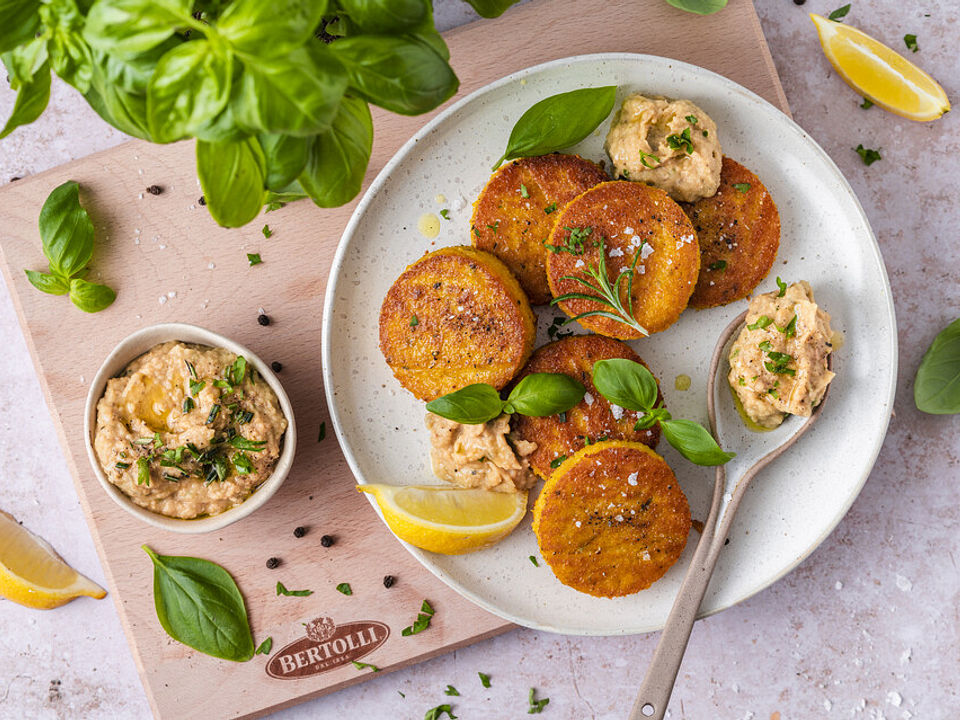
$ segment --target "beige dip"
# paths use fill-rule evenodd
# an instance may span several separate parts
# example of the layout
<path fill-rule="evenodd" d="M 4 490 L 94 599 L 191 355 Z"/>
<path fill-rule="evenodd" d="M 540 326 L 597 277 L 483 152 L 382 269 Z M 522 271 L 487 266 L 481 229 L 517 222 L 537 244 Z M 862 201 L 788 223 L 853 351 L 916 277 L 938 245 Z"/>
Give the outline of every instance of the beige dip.
<path fill-rule="evenodd" d="M 816 305 L 810 283 L 802 281 L 789 285 L 781 298 L 776 291 L 759 295 L 750 302 L 745 326 L 729 352 L 730 369 L 728 380 L 749 419 L 764 428 L 776 428 L 788 414 L 810 417 L 813 408 L 819 404 L 834 374 L 827 367 L 827 356 L 833 349 L 830 316 Z"/>
<path fill-rule="evenodd" d="M 158 345 L 129 364 L 121 377 L 111 379 L 98 404 L 94 448 L 106 477 L 137 504 L 165 516 L 186 519 L 218 514 L 241 503 L 270 476 L 277 462 L 287 424 L 275 393 L 245 360 L 224 349 L 170 342 Z"/>
<path fill-rule="evenodd" d="M 715 123 L 703 110 L 689 100 L 678 100 L 634 94 L 627 97 L 616 114 L 606 138 L 605 147 L 614 165 L 615 174 L 630 180 L 645 182 L 666 192 L 675 200 L 689 203 L 717 193 L 720 181 L 722 154 Z"/>
<path fill-rule="evenodd" d="M 520 440 L 508 440 L 507 436 L 510 430 L 510 417 L 504 414 L 484 424 L 461 424 L 428 412 L 426 418 L 426 425 L 430 433 L 431 446 L 430 457 L 434 474 L 446 481 L 468 488 L 481 488 L 502 492 L 516 492 L 530 489 L 536 483 L 536 476 L 525 458 L 537 449 L 536 443 Z"/>

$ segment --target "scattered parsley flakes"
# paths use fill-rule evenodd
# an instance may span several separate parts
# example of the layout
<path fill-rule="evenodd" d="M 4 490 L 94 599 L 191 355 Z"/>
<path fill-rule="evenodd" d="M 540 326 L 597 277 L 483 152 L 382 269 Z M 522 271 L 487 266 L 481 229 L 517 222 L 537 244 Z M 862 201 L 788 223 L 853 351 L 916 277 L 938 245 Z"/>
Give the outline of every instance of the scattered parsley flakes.
<path fill-rule="evenodd" d="M 324 420 L 320 425 L 318 436 L 318 442 L 322 442 L 325 438 L 326 432 L 326 425 Z"/>
<path fill-rule="evenodd" d="M 472 231 L 473 232 L 475 236 L 479 238 L 480 236 L 479 230 L 477 229 L 475 225 L 471 227 Z"/>
<path fill-rule="evenodd" d="M 417 618 L 412 625 L 403 629 L 401 633 L 404 637 L 417 634 L 428 628 L 435 611 L 426 599 L 424 600 Z"/>
<path fill-rule="evenodd" d="M 520 196 L 525 199 L 529 198 L 529 194 L 528 190 L 525 185 L 521 183 L 519 193 L 520 191 Z"/>
<path fill-rule="evenodd" d="M 656 167 L 656 166 L 651 165 L 647 162 L 647 158 L 652 158 L 658 165 L 661 161 L 659 157 L 653 154 L 647 153 L 639 149 L 639 151 L 641 158 L 641 164 L 648 168 L 652 169 Z"/>
<path fill-rule="evenodd" d="M 545 208 L 544 209 L 545 214 L 550 214 L 556 211 L 557 207 L 557 203 L 553 202 Z"/>
<path fill-rule="evenodd" d="M 529 706 L 526 714 L 538 714 L 542 713 L 543 709 L 549 702 L 549 698 L 535 699 L 535 688 L 531 687 L 528 696 Z"/>
<path fill-rule="evenodd" d="M 485 688 L 491 688 L 490 676 L 482 672 L 477 672 L 482 685 Z"/>
<path fill-rule="evenodd" d="M 400 696 L 405 699 L 406 696 L 405 695 L 403 692 L 398 690 L 399 691 L 397 691 Z"/>
<path fill-rule="evenodd" d="M 669 135 L 666 139 L 669 147 L 674 150 L 678 150 L 682 149 L 688 155 L 692 154 L 694 148 L 692 142 L 690 129 L 689 127 L 684 129 L 680 135 L 674 134 Z"/>
<path fill-rule="evenodd" d="M 782 333 L 788 338 L 794 337 L 796 335 L 796 331 L 797 315 L 795 314 L 789 322 L 784 328 L 780 328 L 779 326 L 775 326 L 778 331 Z"/>
<path fill-rule="evenodd" d="M 882 157 L 879 151 L 875 149 L 865 148 L 861 143 L 854 149 L 860 156 L 865 165 L 869 166 L 875 162 L 882 159 Z"/>
<path fill-rule="evenodd" d="M 689 115 L 685 117 L 686 120 L 693 125 L 696 125 L 698 122 L 698 118 L 693 115 Z"/>
<path fill-rule="evenodd" d="M 500 221 L 498 220 L 493 224 L 488 224 L 486 227 L 489 229 L 493 230 L 494 234 L 497 234 L 498 232 Z"/>
<path fill-rule="evenodd" d="M 906 34 L 904 37 L 904 41 L 907 48 L 908 49 L 915 53 L 919 50 L 916 34 Z"/>
<path fill-rule="evenodd" d="M 444 208 L 439 213 L 441 217 L 445 220 L 450 220 L 449 211 L 449 209 Z"/>
<path fill-rule="evenodd" d="M 719 260 L 709 264 L 708 269 L 713 271 L 724 270 L 727 266 L 727 262 L 724 260 Z"/>
<path fill-rule="evenodd" d="M 872 107 L 873 107 L 874 103 L 870 100 L 865 97 L 864 96 L 863 102 L 858 106 L 863 109 L 868 109 Z"/>
<path fill-rule="evenodd" d="M 534 555 L 530 555 L 529 558 L 530 562 L 536 567 L 539 567 L 539 563 Z"/>
<path fill-rule="evenodd" d="M 276 593 L 277 595 L 305 597 L 313 594 L 313 590 L 288 590 L 282 583 L 278 581 L 276 587 Z"/>
<path fill-rule="evenodd" d="M 247 253 L 247 257 L 249 266 L 253 266 L 263 263 L 262 259 L 259 253 Z"/>
<path fill-rule="evenodd" d="M 353 594 L 352 589 L 349 583 L 344 582 L 337 585 L 335 589 L 339 592 L 345 595 L 349 596 Z"/>
<path fill-rule="evenodd" d="M 751 187 L 751 183 L 737 183 L 733 185 L 733 186 L 737 191 L 744 194 L 748 192 Z"/>
<path fill-rule="evenodd" d="M 840 7 L 833 11 L 828 15 L 828 19 L 834 21 L 838 21 L 838 22 L 848 14 L 851 8 L 851 4 L 849 3 L 845 5 Z"/>
<path fill-rule="evenodd" d="M 377 666 L 369 663 L 359 662 L 353 659 L 352 664 L 359 670 L 367 669 L 368 668 L 372 670 L 372 672 L 380 672 L 381 669 Z"/>
<path fill-rule="evenodd" d="M 440 720 L 442 714 L 446 713 L 451 720 L 457 720 L 457 716 L 452 713 L 452 706 L 449 704 L 443 704 L 436 707 L 429 709 L 424 716 L 424 720 Z"/>
<path fill-rule="evenodd" d="M 555 469 L 559 467 L 566 459 L 566 455 L 561 455 L 551 461 L 550 466 L 551 469 Z"/>
<path fill-rule="evenodd" d="M 265 239 L 266 238 L 270 238 L 274 232 L 270 229 L 268 224 L 265 224 L 262 229 L 262 233 Z"/>
<path fill-rule="evenodd" d="M 448 684 L 444 692 L 448 696 L 460 696 L 460 694 L 454 686 Z"/>
<path fill-rule="evenodd" d="M 409 323 L 410 327 L 415 327 L 419 325 L 419 321 L 417 316 L 416 315 L 412 315 Z"/>
<path fill-rule="evenodd" d="M 773 318 L 765 315 L 760 315 L 757 319 L 753 324 L 748 324 L 746 329 L 751 330 L 762 329 L 767 327 L 773 323 Z"/>
<path fill-rule="evenodd" d="M 255 651 L 255 655 L 261 654 L 268 655 L 270 654 L 272 647 L 272 637 L 267 637 L 260 645 Z"/>
<path fill-rule="evenodd" d="M 137 481 L 138 485 L 143 485 L 150 486 L 150 480 L 149 461 L 147 457 L 142 457 L 137 460 Z"/>
<path fill-rule="evenodd" d="M 784 297 L 787 289 L 787 285 L 778 275 L 776 278 L 776 283 L 779 289 L 777 297 Z"/>

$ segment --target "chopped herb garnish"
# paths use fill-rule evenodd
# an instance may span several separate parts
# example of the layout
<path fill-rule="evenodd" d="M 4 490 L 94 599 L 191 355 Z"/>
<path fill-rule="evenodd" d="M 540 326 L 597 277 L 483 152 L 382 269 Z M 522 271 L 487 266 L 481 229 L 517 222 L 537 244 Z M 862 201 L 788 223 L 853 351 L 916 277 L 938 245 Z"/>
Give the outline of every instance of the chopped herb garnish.
<path fill-rule="evenodd" d="M 228 367 L 224 375 L 231 381 L 233 385 L 238 386 L 242 384 L 246 375 L 247 363 L 243 356 L 238 356 L 232 365 Z"/>
<path fill-rule="evenodd" d="M 770 372 L 774 374 L 780 374 L 794 376 L 796 372 L 786 366 L 795 359 L 789 354 L 771 351 L 767 355 L 770 361 L 764 363 L 764 367 Z"/>
<path fill-rule="evenodd" d="M 325 421 L 320 423 L 318 438 L 318 442 L 322 442 L 325 439 L 326 431 Z"/>
<path fill-rule="evenodd" d="M 205 381 L 200 381 L 190 380 L 189 384 L 190 390 L 190 394 L 195 397 L 206 385 Z"/>
<path fill-rule="evenodd" d="M 535 567 L 539 567 L 539 564 L 536 557 L 533 555 L 529 555 L 531 556 L 528 556 L 530 561 Z"/>
<path fill-rule="evenodd" d="M 851 8 L 851 4 L 849 3 L 845 5 L 840 7 L 833 11 L 828 15 L 828 20 L 839 21 L 846 16 L 849 12 Z"/>
<path fill-rule="evenodd" d="M 155 432 L 153 436 L 152 441 L 154 448 L 157 449 L 161 448 L 163 445 L 162 439 L 159 432 Z"/>
<path fill-rule="evenodd" d="M 708 269 L 716 271 L 725 269 L 727 266 L 727 262 L 724 260 L 719 260 L 712 263 L 708 266 Z"/>
<path fill-rule="evenodd" d="M 431 619 L 435 612 L 427 600 L 424 600 L 417 618 L 412 625 L 405 628 L 401 631 L 402 636 L 408 636 L 420 633 L 429 627 Z"/>
<path fill-rule="evenodd" d="M 668 145 L 671 149 L 678 150 L 682 149 L 687 155 L 692 154 L 693 150 L 691 135 L 689 127 L 684 129 L 680 135 L 674 134 L 668 136 L 666 140 Z"/>
<path fill-rule="evenodd" d="M 523 199 L 529 198 L 529 193 L 525 185 L 521 183 L 520 188 L 520 194 Z"/>
<path fill-rule="evenodd" d="M 269 238 L 271 237 L 273 233 L 271 229 L 270 230 L 269 225 L 265 224 L 262 229 L 262 233 L 264 237 L 265 238 Z"/>
<path fill-rule="evenodd" d="M 444 692 L 447 696 L 460 696 L 460 694 L 454 686 L 448 684 Z"/>
<path fill-rule="evenodd" d="M 236 416 L 236 422 L 241 425 L 249 423 L 253 417 L 253 412 L 249 411 L 245 411 L 241 413 L 238 412 Z"/>
<path fill-rule="evenodd" d="M 192 398 L 188 396 L 184 400 L 182 408 L 182 412 L 185 414 L 190 412 L 195 408 L 195 404 Z"/>
<path fill-rule="evenodd" d="M 784 334 L 788 338 L 796 336 L 796 331 L 797 315 L 794 315 L 792 318 L 784 328 L 780 328 L 779 326 L 775 326 L 778 331 Z"/>
<path fill-rule="evenodd" d="M 276 593 L 277 595 L 305 597 L 313 594 L 313 590 L 288 590 L 282 583 L 278 581 L 276 587 Z"/>
<path fill-rule="evenodd" d="M 247 257 L 249 266 L 253 266 L 263 263 L 262 259 L 259 253 L 247 253 Z"/>
<path fill-rule="evenodd" d="M 863 109 L 868 109 L 872 107 L 873 107 L 874 103 L 870 100 L 866 98 L 864 98 L 862 103 L 858 106 Z"/>
<path fill-rule="evenodd" d="M 457 716 L 452 713 L 452 706 L 449 704 L 443 704 L 427 710 L 423 720 L 440 720 L 442 714 L 446 713 L 450 720 L 457 720 Z"/>
<path fill-rule="evenodd" d="M 146 457 L 142 457 L 137 460 L 137 481 L 138 485 L 143 485 L 150 486 L 150 480 L 149 459 Z"/>
<path fill-rule="evenodd" d="M 690 123 L 694 125 L 698 124 L 698 118 L 693 115 L 689 115 L 684 118 Z"/>
<path fill-rule="evenodd" d="M 543 709 L 549 702 L 549 698 L 535 699 L 535 688 L 530 687 L 529 695 L 528 697 L 529 705 L 527 713 L 530 714 L 538 714 L 542 713 Z"/>
<path fill-rule="evenodd" d="M 733 185 L 733 186 L 737 191 L 744 194 L 748 192 L 751 187 L 751 183 L 737 183 Z"/>
<path fill-rule="evenodd" d="M 415 327 L 419 325 L 419 321 L 417 316 L 416 315 L 412 315 L 409 323 L 410 327 Z"/>
<path fill-rule="evenodd" d="M 197 378 L 195 367 L 189 360 L 185 360 L 185 363 L 192 378 Z"/>
<path fill-rule="evenodd" d="M 566 459 L 566 455 L 561 455 L 551 461 L 550 465 L 551 469 L 555 469 L 559 467 Z"/>
<path fill-rule="evenodd" d="M 476 226 L 472 226 L 472 231 L 475 235 L 475 236 L 479 238 L 480 236 L 480 234 Z"/>
<path fill-rule="evenodd" d="M 494 234 L 497 234 L 498 232 L 500 222 L 498 219 L 494 224 L 490 225 L 489 223 L 486 227 L 489 229 L 493 230 Z"/>
<path fill-rule="evenodd" d="M 358 670 L 369 669 L 375 672 L 380 672 L 380 668 L 377 666 L 369 663 L 359 662 L 354 660 L 352 663 Z"/>
<path fill-rule="evenodd" d="M 550 214 L 556 211 L 557 207 L 557 204 L 555 201 L 543 209 L 546 214 Z"/>
<path fill-rule="evenodd" d="M 623 178 L 628 179 L 630 178 L 630 173 L 628 169 L 624 169 L 621 174 Z"/>
<path fill-rule="evenodd" d="M 907 48 L 908 49 L 915 53 L 919 50 L 916 34 L 906 34 L 904 37 L 904 41 Z"/>
<path fill-rule="evenodd" d="M 751 330 L 762 329 L 767 327 L 773 323 L 773 318 L 765 315 L 761 315 L 753 324 L 748 324 L 746 329 Z"/>
<path fill-rule="evenodd" d="M 779 399 L 779 394 L 777 390 L 773 388 L 772 388 L 767 391 L 770 395 L 776 399 Z"/>
<path fill-rule="evenodd" d="M 652 158 L 658 165 L 661 161 L 659 157 L 653 154 L 647 153 L 641 150 L 639 151 L 641 158 L 641 164 L 648 168 L 652 169 L 657 166 L 650 165 L 647 161 L 647 158 Z"/>
<path fill-rule="evenodd" d="M 144 446 L 153 444 L 154 440 L 151 436 L 151 438 L 139 438 L 132 441 L 132 444 L 136 446 Z"/>
<path fill-rule="evenodd" d="M 349 583 L 339 583 L 335 589 L 339 592 L 345 595 L 349 596 L 353 594 L 352 589 Z"/>
<path fill-rule="evenodd" d="M 255 652 L 255 654 L 262 654 L 267 655 L 271 652 L 272 646 L 272 637 L 267 637 L 258 647 Z"/>
<path fill-rule="evenodd" d="M 214 404 L 211 409 L 205 422 L 205 424 L 211 424 L 216 419 L 222 407 L 218 404 Z"/>
<path fill-rule="evenodd" d="M 117 462 L 115 466 L 117 469 L 124 470 L 128 469 L 131 466 L 130 463 L 122 462 Z"/>
<path fill-rule="evenodd" d="M 742 376 L 738 378 L 738 384 L 741 386 L 745 386 L 746 384 L 744 379 Z"/>
<path fill-rule="evenodd" d="M 439 214 L 445 220 L 450 220 L 449 211 L 450 210 L 445 208 L 441 210 Z"/>
<path fill-rule="evenodd" d="M 787 285 L 778 275 L 776 278 L 776 283 L 779 289 L 777 297 L 784 297 L 787 289 Z"/>
<path fill-rule="evenodd" d="M 482 672 L 477 672 L 482 685 L 485 688 L 491 688 L 490 676 Z"/>
<path fill-rule="evenodd" d="M 768 339 L 758 344 L 758 348 L 762 351 L 767 352 L 772 350 L 772 345 Z"/>
<path fill-rule="evenodd" d="M 250 440 L 238 435 L 230 438 L 229 443 L 231 446 L 240 450 L 248 450 L 258 452 L 264 450 L 267 441 Z"/>
<path fill-rule="evenodd" d="M 564 228 L 569 234 L 564 240 L 564 244 L 557 246 L 549 244 L 544 241 L 542 244 L 549 250 L 555 253 L 566 252 L 573 255 L 580 255 L 584 253 L 586 240 L 591 235 L 593 231 L 592 227 L 581 228 L 564 226 Z"/>
<path fill-rule="evenodd" d="M 398 690 L 399 691 L 397 691 L 400 696 L 405 699 L 406 696 L 405 695 L 403 692 Z"/>
<path fill-rule="evenodd" d="M 705 128 L 702 132 L 702 136 L 706 138 L 707 136 L 708 138 L 708 132 Z"/>
<path fill-rule="evenodd" d="M 226 479 L 229 473 L 229 469 L 226 458 L 218 455 L 210 460 L 206 468 L 204 479 L 206 486 L 215 481 L 222 482 Z"/>
<path fill-rule="evenodd" d="M 861 143 L 854 149 L 860 156 L 865 165 L 869 166 L 875 162 L 882 159 L 881 155 L 878 150 L 875 149 L 865 148 Z"/>
<path fill-rule="evenodd" d="M 233 454 L 231 459 L 234 467 L 239 475 L 244 475 L 249 474 L 253 472 L 253 466 L 251 460 L 243 451 Z"/>

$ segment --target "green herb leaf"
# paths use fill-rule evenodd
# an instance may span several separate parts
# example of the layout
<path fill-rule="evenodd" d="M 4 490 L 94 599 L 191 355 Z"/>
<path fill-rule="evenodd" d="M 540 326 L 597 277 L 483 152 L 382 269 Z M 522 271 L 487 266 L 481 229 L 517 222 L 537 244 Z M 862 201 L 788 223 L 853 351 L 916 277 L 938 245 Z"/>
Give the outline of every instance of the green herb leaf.
<path fill-rule="evenodd" d="M 535 688 L 531 687 L 528 696 L 528 706 L 527 714 L 540 714 L 549 702 L 549 698 L 535 699 Z"/>
<path fill-rule="evenodd" d="M 330 129 L 314 137 L 310 144 L 305 167 L 299 179 L 303 187 L 319 207 L 334 207 L 344 204 L 359 192 L 369 160 L 373 141 L 373 126 L 369 108 L 366 102 L 358 98 L 344 96 Z"/>
<path fill-rule="evenodd" d="M 249 457 L 243 452 L 233 453 L 231 461 L 238 474 L 242 475 L 246 475 L 253 472 L 253 466 Z"/>
<path fill-rule="evenodd" d="M 35 0 L 24 2 L 14 1 L 0 3 L 0 54 L 15 50 L 19 46 L 36 37 L 40 27 L 40 20 L 38 10 L 40 3 Z"/>
<path fill-rule="evenodd" d="M 916 34 L 905 34 L 904 37 L 904 41 L 907 48 L 908 49 L 915 53 L 919 50 Z"/>
<path fill-rule="evenodd" d="M 349 596 L 353 594 L 352 589 L 349 583 L 339 583 L 335 589 L 339 592 L 345 595 Z"/>
<path fill-rule="evenodd" d="M 445 220 L 450 220 L 449 209 L 444 209 L 440 210 L 440 216 Z"/>
<path fill-rule="evenodd" d="M 657 167 L 648 163 L 647 158 L 651 158 L 659 165 L 661 159 L 656 155 L 639 150 L 641 158 L 641 164 L 648 168 L 652 169 Z"/>
<path fill-rule="evenodd" d="M 229 444 L 233 447 L 238 449 L 258 452 L 264 450 L 267 440 L 259 441 L 246 439 L 239 435 L 237 435 L 229 439 Z"/>
<path fill-rule="evenodd" d="M 520 193 L 521 197 L 525 199 L 529 198 L 529 193 L 525 185 L 521 183 L 520 188 Z"/>
<path fill-rule="evenodd" d="M 736 183 L 732 185 L 737 191 L 744 194 L 748 192 L 751 187 L 751 183 Z"/>
<path fill-rule="evenodd" d="M 193 4 L 187 0 L 112 0 L 108 2 L 92 3 L 84 27 L 84 38 L 96 49 L 122 57 L 132 57 L 154 48 L 171 36 L 177 28 L 188 24 Z"/>
<path fill-rule="evenodd" d="M 113 303 L 116 297 L 116 292 L 106 285 L 95 284 L 79 278 L 75 278 L 70 281 L 69 297 L 75 306 L 88 313 L 95 313 L 104 309 Z"/>
<path fill-rule="evenodd" d="M 157 615 L 161 625 L 170 637 L 202 653 L 223 659 L 240 662 L 249 660 L 255 652 L 243 597 L 229 573 L 217 564 L 199 558 L 158 555 L 144 544 L 143 548 L 154 564 L 154 598 Z"/>
<path fill-rule="evenodd" d="M 778 331 L 782 333 L 788 338 L 794 337 L 796 333 L 797 315 L 795 314 L 788 323 L 785 327 L 781 328 L 779 326 L 775 326 Z"/>
<path fill-rule="evenodd" d="M 788 287 L 786 283 L 778 276 L 776 278 L 776 283 L 779 289 L 778 294 L 777 292 L 777 297 L 784 297 Z"/>
<path fill-rule="evenodd" d="M 708 265 L 708 269 L 714 271 L 718 271 L 726 269 L 727 265 L 727 261 L 723 260 L 718 260 Z"/>
<path fill-rule="evenodd" d="M 341 0 L 340 4 L 352 22 L 356 23 L 365 33 L 401 33 L 413 30 L 429 19 L 427 5 L 421 0 Z"/>
<path fill-rule="evenodd" d="M 882 157 L 878 150 L 866 148 L 860 143 L 855 149 L 865 165 L 869 166 L 875 162 L 882 159 Z"/>
<path fill-rule="evenodd" d="M 724 464 L 734 457 L 736 453 L 729 453 L 722 450 L 714 439 L 704 427 L 694 421 L 669 419 L 671 420 L 661 420 L 660 425 L 664 436 L 670 444 L 687 459 L 695 464 L 703 466 L 712 466 Z"/>
<path fill-rule="evenodd" d="M 282 191 L 296 181 L 306 164 L 309 142 L 310 138 L 278 133 L 260 133 L 257 138 L 264 154 L 266 165 L 266 186 L 272 191 Z M 265 237 L 272 236 L 272 232 L 266 224 L 263 231 Z M 306 193 L 300 192 L 298 197 L 305 197 Z M 272 199 L 268 197 L 268 202 Z"/>
<path fill-rule="evenodd" d="M 581 401 L 586 391 L 585 387 L 571 376 L 561 373 L 534 373 L 524 377 L 509 394 L 505 404 L 515 412 L 526 416 L 545 417 L 569 410 Z"/>
<path fill-rule="evenodd" d="M 225 227 L 237 227 L 245 224 L 258 215 L 263 204 L 265 193 L 264 187 L 266 171 L 264 153 L 255 137 L 231 142 L 216 142 L 198 141 L 196 147 L 197 169 L 209 212 L 216 222 Z"/>
<path fill-rule="evenodd" d="M 491 688 L 490 676 L 482 672 L 477 672 L 482 685 L 485 688 Z"/>
<path fill-rule="evenodd" d="M 836 9 L 829 14 L 828 17 L 829 20 L 838 21 L 838 22 L 848 14 L 851 8 L 851 4 L 849 3 Z"/>
<path fill-rule="evenodd" d="M 507 9 L 516 3 L 519 0 L 466 0 L 481 17 L 488 18 L 493 18 L 498 17 Z"/>
<path fill-rule="evenodd" d="M 863 109 L 868 109 L 872 107 L 873 107 L 874 103 L 870 100 L 864 97 L 863 102 L 858 106 Z"/>
<path fill-rule="evenodd" d="M 492 386 L 480 383 L 469 385 L 461 389 L 443 396 L 427 403 L 426 409 L 430 412 L 458 423 L 469 424 L 481 424 L 493 419 L 502 413 L 504 405 L 499 394 Z"/>
<path fill-rule="evenodd" d="M 707 15 L 712 14 L 721 10 L 726 6 L 728 0 L 667 0 L 668 3 L 674 7 L 687 12 L 703 15 Z"/>
<path fill-rule="evenodd" d="M 558 203 L 554 202 L 544 208 L 545 215 L 546 214 L 551 214 L 556 211 L 557 207 L 557 204 Z"/>
<path fill-rule="evenodd" d="M 960 317 L 938 334 L 924 355 L 917 371 L 914 387 L 914 399 L 917 408 L 926 413 L 942 415 L 960 413 Z"/>
<path fill-rule="evenodd" d="M 424 720 L 440 720 L 441 716 L 445 713 L 450 720 L 457 720 L 457 716 L 453 714 L 451 704 L 443 704 L 436 707 L 429 709 L 424 716 Z"/>
<path fill-rule="evenodd" d="M 20 84 L 17 89 L 17 95 L 12 112 L 6 123 L 0 132 L 0 139 L 7 137 L 17 128 L 31 123 L 37 119 L 45 110 L 49 102 L 51 83 L 51 73 L 49 63 L 45 62 L 38 70 L 30 76 L 29 80 Z M 0 10 L 0 16 L 4 12 Z"/>
<path fill-rule="evenodd" d="M 137 481 L 138 485 L 143 485 L 150 486 L 150 477 L 149 458 L 145 457 L 142 457 L 137 460 Z"/>
<path fill-rule="evenodd" d="M 274 0 L 268 4 L 257 0 L 235 0 L 228 3 L 214 3 L 213 7 L 218 9 L 226 5 L 216 23 L 217 32 L 225 37 L 235 49 L 254 56 L 259 63 L 265 58 L 285 53 L 311 40 L 314 30 L 319 24 L 327 6 L 327 2 L 303 2 L 299 0 Z"/>
<path fill-rule="evenodd" d="M 247 253 L 247 257 L 249 266 L 254 266 L 262 263 L 262 259 L 259 253 Z M 268 226 L 264 226 L 265 228 Z"/>
<path fill-rule="evenodd" d="M 189 382 L 190 394 L 195 397 L 206 385 L 206 381 L 196 381 L 191 379 Z"/>
<path fill-rule="evenodd" d="M 261 654 L 265 655 L 269 655 L 271 651 L 273 642 L 272 637 L 267 637 L 257 648 L 254 654 L 257 655 Z"/>
<path fill-rule="evenodd" d="M 684 129 L 680 135 L 674 134 L 667 136 L 666 140 L 669 147 L 675 150 L 682 150 L 688 155 L 692 154 L 694 149 L 691 136 L 690 127 Z"/>
<path fill-rule="evenodd" d="M 408 636 L 420 633 L 429 627 L 431 619 L 435 612 L 427 600 L 424 600 L 417 618 L 412 625 L 407 627 L 402 630 L 402 636 Z"/>
<path fill-rule="evenodd" d="M 211 424 L 217 417 L 221 409 L 221 405 L 217 404 L 213 404 L 209 412 L 208 416 L 204 424 Z"/>
<path fill-rule="evenodd" d="M 92 256 L 94 239 L 94 227 L 87 212 L 79 203 L 79 185 L 74 181 L 67 181 L 53 190 L 43 205 L 39 217 L 39 229 L 43 244 L 43 251 L 50 264 L 51 272 L 64 278 L 70 278 L 85 268 Z"/>
<path fill-rule="evenodd" d="M 448 684 L 444 692 L 447 696 L 459 696 L 460 694 L 454 686 Z"/>
<path fill-rule="evenodd" d="M 760 315 L 755 322 L 746 326 L 748 330 L 752 330 L 763 329 L 774 323 L 773 318 L 765 315 Z"/>
<path fill-rule="evenodd" d="M 540 567 L 537 559 L 534 555 L 530 555 L 529 558 L 530 562 L 536 567 Z"/>
<path fill-rule="evenodd" d="M 303 597 L 313 595 L 313 590 L 288 590 L 282 583 L 278 581 L 276 587 L 276 592 L 277 596 L 283 595 L 284 596 L 292 596 Z"/>
<path fill-rule="evenodd" d="M 412 314 L 409 324 L 410 327 L 415 327 L 419 325 L 419 321 L 417 316 Z"/>
<path fill-rule="evenodd" d="M 632 360 L 621 358 L 614 358 L 597 361 L 593 366 L 592 379 L 595 387 L 609 402 L 633 411 L 646 412 L 652 408 L 658 397 L 658 385 L 654 376 L 644 365 Z"/>
<path fill-rule="evenodd" d="M 380 672 L 380 668 L 373 664 L 368 663 L 360 662 L 354 660 L 352 663 L 356 668 L 360 670 L 365 669 L 370 669 L 374 672 Z"/>
<path fill-rule="evenodd" d="M 494 164 L 494 170 L 505 161 L 520 157 L 527 157 L 543 155 L 569 147 L 581 141 L 597 128 L 609 115 L 615 102 L 616 86 L 585 88 L 551 96 L 533 105 L 522 115 L 513 128 L 504 155 Z"/>
<path fill-rule="evenodd" d="M 561 455 L 551 461 L 550 466 L 551 469 L 556 469 L 567 459 L 567 455 Z"/>
<path fill-rule="evenodd" d="M 25 270 L 29 282 L 36 288 L 46 293 L 54 295 L 62 295 L 68 293 L 70 289 L 69 282 L 60 276 L 47 273 L 29 270 Z"/>

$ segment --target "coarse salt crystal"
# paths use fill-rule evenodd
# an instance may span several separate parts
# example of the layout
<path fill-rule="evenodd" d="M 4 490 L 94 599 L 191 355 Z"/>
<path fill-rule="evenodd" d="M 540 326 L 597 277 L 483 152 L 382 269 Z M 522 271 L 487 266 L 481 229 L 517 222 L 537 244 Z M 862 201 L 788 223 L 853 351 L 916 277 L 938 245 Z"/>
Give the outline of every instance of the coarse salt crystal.
<path fill-rule="evenodd" d="M 631 239 L 630 244 L 634 247 L 639 247 L 643 241 L 642 240 L 639 235 L 634 235 Z"/>
<path fill-rule="evenodd" d="M 208 270 L 209 268 L 211 270 L 215 268 L 215 263 L 211 261 L 208 265 Z"/>
<path fill-rule="evenodd" d="M 824 699 L 823 703 L 824 709 L 828 712 L 832 710 L 832 702 L 828 699 Z"/>
<path fill-rule="evenodd" d="M 615 404 L 611 404 L 610 409 L 614 419 L 619 421 L 623 416 L 625 409 Z"/>
<path fill-rule="evenodd" d="M 654 252 L 654 248 L 649 244 L 645 244 L 641 251 L 641 260 L 646 260 Z"/>
<path fill-rule="evenodd" d="M 908 592 L 912 590 L 913 585 L 911 581 L 903 575 L 897 574 L 896 577 L 896 585 L 901 591 Z"/>
<path fill-rule="evenodd" d="M 835 589 L 838 590 L 842 590 L 843 586 L 842 582 L 838 580 L 835 584 Z"/>
<path fill-rule="evenodd" d="M 635 232 L 633 228 L 631 227 L 627 227 L 622 231 L 626 234 L 631 235 Z"/>
<path fill-rule="evenodd" d="M 588 392 L 584 394 L 583 398 L 589 407 L 590 406 L 592 405 L 594 401 L 594 397 Z"/>
<path fill-rule="evenodd" d="M 618 522 L 622 522 L 625 520 L 624 519 L 623 515 L 619 514 L 618 514 L 613 518 Z"/>
<path fill-rule="evenodd" d="M 638 472 L 634 472 L 628 475 L 627 481 L 629 485 L 634 486 L 638 486 Z"/>
<path fill-rule="evenodd" d="M 901 665 L 905 664 L 911 660 L 912 652 L 911 648 L 907 648 L 900 656 L 900 663 Z"/>
<path fill-rule="evenodd" d="M 581 526 L 581 520 L 580 522 L 579 520 L 575 522 L 575 526 L 578 528 L 582 527 Z"/>
<path fill-rule="evenodd" d="M 168 298 L 164 295 L 163 295 L 158 298 L 158 301 L 161 306 L 162 305 L 166 303 Z"/>
<path fill-rule="evenodd" d="M 167 294 L 168 298 L 174 298 L 177 296 L 177 292 L 175 291 L 169 291 Z"/>
<path fill-rule="evenodd" d="M 575 264 L 575 267 L 578 268 L 584 267 L 585 265 L 584 261 L 582 259 L 578 259 Z"/>
<path fill-rule="evenodd" d="M 608 257 L 620 257 L 624 255 L 623 249 L 619 248 L 611 248 L 608 253 Z"/>
<path fill-rule="evenodd" d="M 900 707 L 902 703 L 902 696 L 896 690 L 892 690 L 887 693 L 887 701 L 891 704 L 896 707 Z"/>

